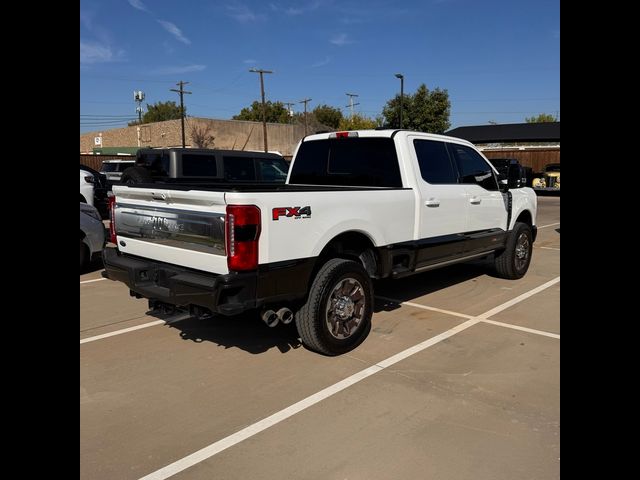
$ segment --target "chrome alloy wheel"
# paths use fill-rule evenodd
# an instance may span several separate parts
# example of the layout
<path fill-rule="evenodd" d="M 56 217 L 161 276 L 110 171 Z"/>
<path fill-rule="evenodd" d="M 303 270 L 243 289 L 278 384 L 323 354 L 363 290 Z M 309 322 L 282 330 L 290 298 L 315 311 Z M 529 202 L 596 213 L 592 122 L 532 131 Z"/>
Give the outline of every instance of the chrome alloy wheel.
<path fill-rule="evenodd" d="M 527 266 L 526 265 L 528 261 L 530 250 L 530 243 L 527 234 L 523 232 L 519 236 L 516 243 L 515 250 L 515 260 L 516 268 L 520 270 Z"/>
<path fill-rule="evenodd" d="M 362 320 L 364 315 L 366 305 L 363 287 L 359 281 L 353 278 L 344 278 L 337 283 L 333 289 L 327 302 L 326 315 L 326 323 L 330 334 L 337 339 L 344 339 L 348 338 L 356 331 Z"/>

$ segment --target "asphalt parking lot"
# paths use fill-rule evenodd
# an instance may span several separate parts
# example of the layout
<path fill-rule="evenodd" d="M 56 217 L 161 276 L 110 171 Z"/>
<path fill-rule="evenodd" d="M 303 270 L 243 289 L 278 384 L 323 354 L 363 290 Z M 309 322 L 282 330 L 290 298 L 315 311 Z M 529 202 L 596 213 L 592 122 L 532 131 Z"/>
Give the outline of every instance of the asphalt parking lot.
<path fill-rule="evenodd" d="M 283 478 L 368 480 L 406 478 L 471 479 L 559 479 L 560 435 L 560 315 L 560 197 L 538 197 L 538 235 L 529 272 L 522 280 L 512 281 L 495 278 L 485 262 L 457 265 L 400 280 L 375 283 L 377 302 L 370 337 L 354 351 L 339 357 L 325 357 L 302 348 L 293 325 L 271 329 L 251 315 L 199 321 L 183 315 L 164 318 L 147 315 L 147 301 L 133 299 L 123 284 L 102 279 L 98 267 L 80 276 L 80 406 L 81 418 L 80 471 L 82 479 L 278 479 Z"/>

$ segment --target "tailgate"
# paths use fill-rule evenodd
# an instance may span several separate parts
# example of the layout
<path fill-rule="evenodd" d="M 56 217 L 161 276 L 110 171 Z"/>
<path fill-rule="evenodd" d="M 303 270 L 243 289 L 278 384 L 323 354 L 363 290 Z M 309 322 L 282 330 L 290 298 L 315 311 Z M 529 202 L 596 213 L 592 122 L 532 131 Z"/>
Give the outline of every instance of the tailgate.
<path fill-rule="evenodd" d="M 229 273 L 225 249 L 225 218 L 226 206 L 223 192 L 169 190 L 160 188 L 156 189 L 115 186 L 114 191 L 116 198 L 114 215 L 118 246 L 121 252 L 171 264 L 219 274 Z"/>

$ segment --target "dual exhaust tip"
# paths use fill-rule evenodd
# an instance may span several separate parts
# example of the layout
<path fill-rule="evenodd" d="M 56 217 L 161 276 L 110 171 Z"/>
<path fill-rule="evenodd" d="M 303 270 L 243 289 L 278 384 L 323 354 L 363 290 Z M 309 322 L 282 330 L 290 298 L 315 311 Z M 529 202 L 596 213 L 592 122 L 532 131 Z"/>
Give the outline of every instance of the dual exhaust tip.
<path fill-rule="evenodd" d="M 276 311 L 270 309 L 263 311 L 261 317 L 267 326 L 274 328 L 281 321 L 284 325 L 289 324 L 293 321 L 294 317 L 293 312 L 288 308 L 284 307 Z"/>

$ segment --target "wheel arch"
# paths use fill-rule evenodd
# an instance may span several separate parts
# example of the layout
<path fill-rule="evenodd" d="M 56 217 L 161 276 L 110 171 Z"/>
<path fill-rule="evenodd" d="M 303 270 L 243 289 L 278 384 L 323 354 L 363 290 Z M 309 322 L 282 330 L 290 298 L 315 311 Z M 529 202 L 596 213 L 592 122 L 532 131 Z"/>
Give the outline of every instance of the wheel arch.
<path fill-rule="evenodd" d="M 369 235 L 362 231 L 356 230 L 350 230 L 337 235 L 327 242 L 318 255 L 312 276 L 312 279 L 319 269 L 331 258 L 342 258 L 360 263 L 371 277 L 375 276 L 378 268 L 379 260 L 374 242 Z"/>

